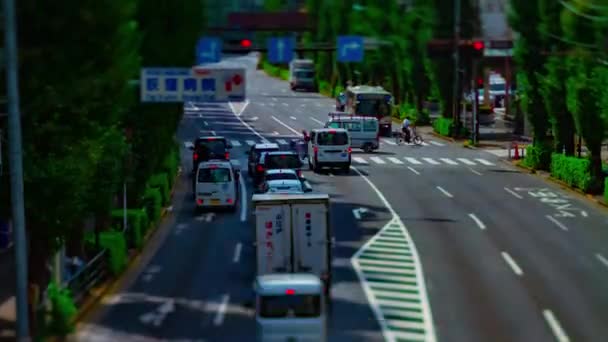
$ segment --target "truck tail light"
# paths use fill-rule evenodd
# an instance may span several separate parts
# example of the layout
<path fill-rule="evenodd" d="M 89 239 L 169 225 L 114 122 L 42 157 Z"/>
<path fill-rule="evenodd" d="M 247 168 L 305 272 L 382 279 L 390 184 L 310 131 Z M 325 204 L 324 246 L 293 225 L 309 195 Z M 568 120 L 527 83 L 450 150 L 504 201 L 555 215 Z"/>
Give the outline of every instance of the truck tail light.
<path fill-rule="evenodd" d="M 194 153 L 193 156 L 194 161 L 197 161 L 199 156 L 198 157 L 198 153 Z"/>
<path fill-rule="evenodd" d="M 230 159 L 230 153 L 229 152 L 225 152 L 225 159 L 228 160 Z"/>
<path fill-rule="evenodd" d="M 256 170 L 256 171 L 260 173 L 264 172 L 264 170 L 263 166 L 259 165 L 257 165 Z"/>
<path fill-rule="evenodd" d="M 198 200 L 197 198 L 197 203 L 198 205 L 202 205 L 204 202 L 204 200 L 199 198 Z"/>
<path fill-rule="evenodd" d="M 232 204 L 233 202 L 234 201 L 230 198 L 229 198 L 225 201 L 229 204 Z"/>
<path fill-rule="evenodd" d="M 348 147 L 347 151 L 350 155 L 352 152 L 352 147 Z"/>

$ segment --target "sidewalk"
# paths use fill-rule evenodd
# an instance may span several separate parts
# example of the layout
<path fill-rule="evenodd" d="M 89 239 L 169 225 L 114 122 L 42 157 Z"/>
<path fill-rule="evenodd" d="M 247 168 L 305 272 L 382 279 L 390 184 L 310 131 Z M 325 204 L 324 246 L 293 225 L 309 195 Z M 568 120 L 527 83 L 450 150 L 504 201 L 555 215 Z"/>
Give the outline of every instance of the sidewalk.
<path fill-rule="evenodd" d="M 6 251 L 0 251 L 0 341 L 13 341 L 16 335 L 15 328 L 16 315 L 15 300 L 15 267 L 14 250 L 12 248 Z"/>

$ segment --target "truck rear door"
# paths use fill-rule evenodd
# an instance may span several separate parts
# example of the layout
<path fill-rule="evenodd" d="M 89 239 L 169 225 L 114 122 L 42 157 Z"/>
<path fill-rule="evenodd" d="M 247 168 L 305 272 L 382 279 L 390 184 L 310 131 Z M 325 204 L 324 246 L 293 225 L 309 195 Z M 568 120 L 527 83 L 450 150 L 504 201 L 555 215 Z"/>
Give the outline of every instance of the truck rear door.
<path fill-rule="evenodd" d="M 294 264 L 295 272 L 303 272 L 312 273 L 320 277 L 329 273 L 329 237 L 327 217 L 327 203 L 312 204 L 292 204 L 294 247 Z"/>
<path fill-rule="evenodd" d="M 276 273 L 293 272 L 291 265 L 291 249 L 290 226 L 291 218 L 289 205 L 283 204 L 264 204 L 260 203 L 255 207 L 256 223 L 257 261 L 257 275 L 263 275 L 271 273 Z"/>

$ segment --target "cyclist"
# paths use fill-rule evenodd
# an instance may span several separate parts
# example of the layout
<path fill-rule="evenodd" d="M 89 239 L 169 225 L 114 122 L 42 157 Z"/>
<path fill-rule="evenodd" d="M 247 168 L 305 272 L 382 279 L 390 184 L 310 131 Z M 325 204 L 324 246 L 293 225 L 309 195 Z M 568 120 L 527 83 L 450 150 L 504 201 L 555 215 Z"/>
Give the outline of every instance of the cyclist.
<path fill-rule="evenodd" d="M 406 116 L 402 123 L 402 133 L 404 137 L 404 141 L 409 144 L 410 142 L 410 124 L 411 124 L 408 116 Z"/>

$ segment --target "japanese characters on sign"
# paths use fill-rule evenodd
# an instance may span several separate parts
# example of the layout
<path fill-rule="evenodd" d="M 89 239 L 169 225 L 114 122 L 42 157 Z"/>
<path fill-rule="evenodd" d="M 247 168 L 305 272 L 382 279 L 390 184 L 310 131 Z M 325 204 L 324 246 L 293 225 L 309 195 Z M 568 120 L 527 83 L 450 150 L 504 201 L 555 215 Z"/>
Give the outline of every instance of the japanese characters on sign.
<path fill-rule="evenodd" d="M 141 72 L 140 88 L 142 102 L 215 102 L 244 101 L 246 92 L 245 70 L 240 68 L 211 68 L 207 69 L 197 68 L 143 68 Z"/>
<path fill-rule="evenodd" d="M 271 256 L 272 258 L 274 248 L 272 239 L 273 233 L 272 226 L 273 228 L 273 222 L 268 220 L 265 224 L 265 239 L 266 237 L 265 244 L 267 251 L 266 256 L 270 258 Z"/>
<path fill-rule="evenodd" d="M 311 239 L 312 234 L 311 219 L 311 213 L 307 212 L 306 214 L 305 212 L 305 227 L 307 239 L 307 246 L 310 247 L 312 246 Z"/>

